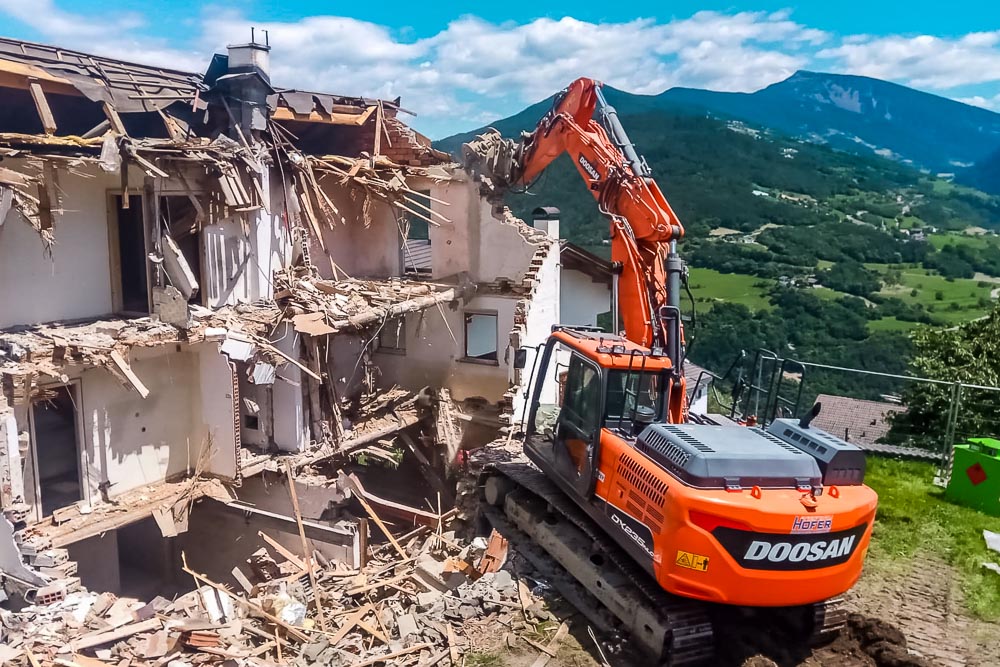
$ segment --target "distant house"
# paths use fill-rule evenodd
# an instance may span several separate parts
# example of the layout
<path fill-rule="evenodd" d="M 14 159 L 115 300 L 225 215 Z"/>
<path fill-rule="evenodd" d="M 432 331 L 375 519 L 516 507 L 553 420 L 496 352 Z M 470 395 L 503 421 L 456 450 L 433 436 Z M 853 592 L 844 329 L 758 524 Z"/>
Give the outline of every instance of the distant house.
<path fill-rule="evenodd" d="M 684 372 L 688 397 L 689 411 L 698 414 L 708 414 L 708 397 L 713 377 L 705 368 L 686 360 L 684 366 Z"/>
<path fill-rule="evenodd" d="M 876 443 L 890 431 L 890 415 L 905 411 L 906 407 L 897 403 L 892 403 L 821 394 L 816 399 L 822 406 L 820 414 L 813 420 L 812 424 L 830 433 L 862 448 L 868 447 Z"/>
<path fill-rule="evenodd" d="M 596 326 L 598 315 L 609 312 L 611 308 L 612 276 L 612 265 L 611 261 L 598 256 L 582 247 L 563 239 L 561 245 L 560 321 L 566 324 Z"/>

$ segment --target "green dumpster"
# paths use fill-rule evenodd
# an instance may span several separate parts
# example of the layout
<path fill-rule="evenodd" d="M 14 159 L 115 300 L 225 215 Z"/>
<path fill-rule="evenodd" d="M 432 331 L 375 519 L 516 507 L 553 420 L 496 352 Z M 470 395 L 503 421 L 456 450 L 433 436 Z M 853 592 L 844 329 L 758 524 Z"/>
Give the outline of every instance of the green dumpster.
<path fill-rule="evenodd" d="M 965 443 L 956 445 L 954 449 L 954 463 L 951 477 L 946 490 L 946 497 L 960 504 L 975 508 L 992 515 L 1000 516 L 1000 440 L 989 438 L 971 438 Z"/>

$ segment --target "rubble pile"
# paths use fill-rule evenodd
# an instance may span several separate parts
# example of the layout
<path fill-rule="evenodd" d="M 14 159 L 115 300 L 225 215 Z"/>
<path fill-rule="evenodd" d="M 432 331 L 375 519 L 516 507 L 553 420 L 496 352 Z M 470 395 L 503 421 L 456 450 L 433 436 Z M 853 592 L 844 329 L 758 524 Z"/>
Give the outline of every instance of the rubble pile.
<path fill-rule="evenodd" d="M 194 580 L 198 588 L 171 601 L 160 596 L 148 602 L 84 590 L 77 585 L 37 593 L 33 604 L 17 612 L 0 610 L 0 664 L 22 666 L 52 664 L 86 667 L 101 665 L 158 665 L 173 667 L 220 664 L 236 667 L 272 665 L 461 665 L 465 654 L 520 642 L 523 649 L 537 654 L 542 665 L 555 653 L 552 647 L 566 632 L 562 626 L 548 647 L 540 643 L 553 619 L 508 558 L 507 541 L 497 533 L 465 543 L 439 525 L 424 526 L 372 549 L 373 555 L 364 567 L 355 570 L 318 558 L 302 558 L 273 540 L 232 571 L 240 589 L 226 587 L 189 568 L 185 561 L 183 568 Z M 66 561 L 64 550 L 54 549 L 31 556 L 56 568 Z"/>

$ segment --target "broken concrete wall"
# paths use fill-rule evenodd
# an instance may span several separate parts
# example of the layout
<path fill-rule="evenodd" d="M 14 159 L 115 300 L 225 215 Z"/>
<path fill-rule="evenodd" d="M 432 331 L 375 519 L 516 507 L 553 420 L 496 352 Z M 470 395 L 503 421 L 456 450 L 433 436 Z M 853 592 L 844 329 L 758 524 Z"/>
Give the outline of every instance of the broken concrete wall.
<path fill-rule="evenodd" d="M 301 556 L 303 550 L 294 517 L 294 512 L 284 475 L 266 474 L 246 479 L 238 491 L 240 506 L 229 507 L 219 502 L 208 500 L 198 503 L 192 512 L 188 531 L 178 537 L 180 549 L 187 551 L 190 565 L 216 581 L 236 584 L 231 572 L 234 564 L 249 572 L 245 565 L 247 558 L 255 551 L 267 545 L 258 533 L 263 531 L 291 552 Z M 303 520 L 329 527 L 330 531 L 323 533 L 307 529 L 307 543 L 326 558 L 352 565 L 360 555 L 357 551 L 359 544 L 347 531 L 336 529 L 337 520 L 324 518 L 335 494 L 325 486 L 296 479 L 296 490 Z M 242 515 L 239 508 L 244 505 L 282 518 L 251 513 Z"/>

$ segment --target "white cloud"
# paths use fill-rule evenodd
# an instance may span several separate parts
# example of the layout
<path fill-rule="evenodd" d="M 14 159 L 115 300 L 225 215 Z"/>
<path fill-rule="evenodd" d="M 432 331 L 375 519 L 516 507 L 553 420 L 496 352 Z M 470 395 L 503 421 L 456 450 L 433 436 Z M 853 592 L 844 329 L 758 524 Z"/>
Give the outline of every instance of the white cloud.
<path fill-rule="evenodd" d="M 845 38 L 841 45 L 821 50 L 816 54 L 819 59 L 828 61 L 840 71 L 903 82 L 916 87 L 943 91 L 963 85 L 1000 81 L 1000 31 L 971 33 L 951 40 L 929 35 L 907 37 L 897 36 L 859 38 Z"/>
<path fill-rule="evenodd" d="M 434 136 L 469 127 L 515 111 L 552 94 L 579 76 L 588 76 L 633 93 L 655 94 L 675 85 L 726 91 L 753 91 L 786 78 L 800 68 L 825 69 L 873 76 L 963 97 L 956 86 L 1000 80 L 1000 32 L 979 32 L 949 39 L 930 36 L 838 36 L 795 22 L 791 11 L 726 13 L 706 11 L 665 23 L 646 18 L 617 23 L 594 23 L 571 18 L 542 18 L 526 23 L 492 23 L 473 16 L 460 17 L 429 37 L 413 38 L 411 32 L 340 16 L 312 16 L 293 21 L 261 23 L 235 9 L 209 6 L 191 20 L 191 37 L 183 44 L 169 43 L 137 15 L 74 14 L 60 10 L 53 0 L 0 0 L 0 13 L 69 48 L 191 71 L 204 71 L 212 53 L 248 39 L 251 26 L 268 32 L 271 45 L 272 79 L 276 85 L 344 94 L 403 98 L 403 105 L 420 114 L 414 125 Z M 964 90 L 964 102 L 1000 108 L 1000 97 L 972 96 Z"/>
<path fill-rule="evenodd" d="M 957 98 L 958 101 L 974 106 L 980 107 L 994 111 L 1000 111 L 1000 94 L 990 97 L 984 97 L 980 95 L 976 95 L 968 97 Z"/>
<path fill-rule="evenodd" d="M 5 14 L 50 37 L 77 39 L 107 36 L 113 32 L 131 30 L 144 24 L 140 15 L 129 12 L 115 14 L 114 18 L 94 15 L 84 16 L 63 11 L 56 7 L 53 0 L 0 0 L 0 14 Z"/>

